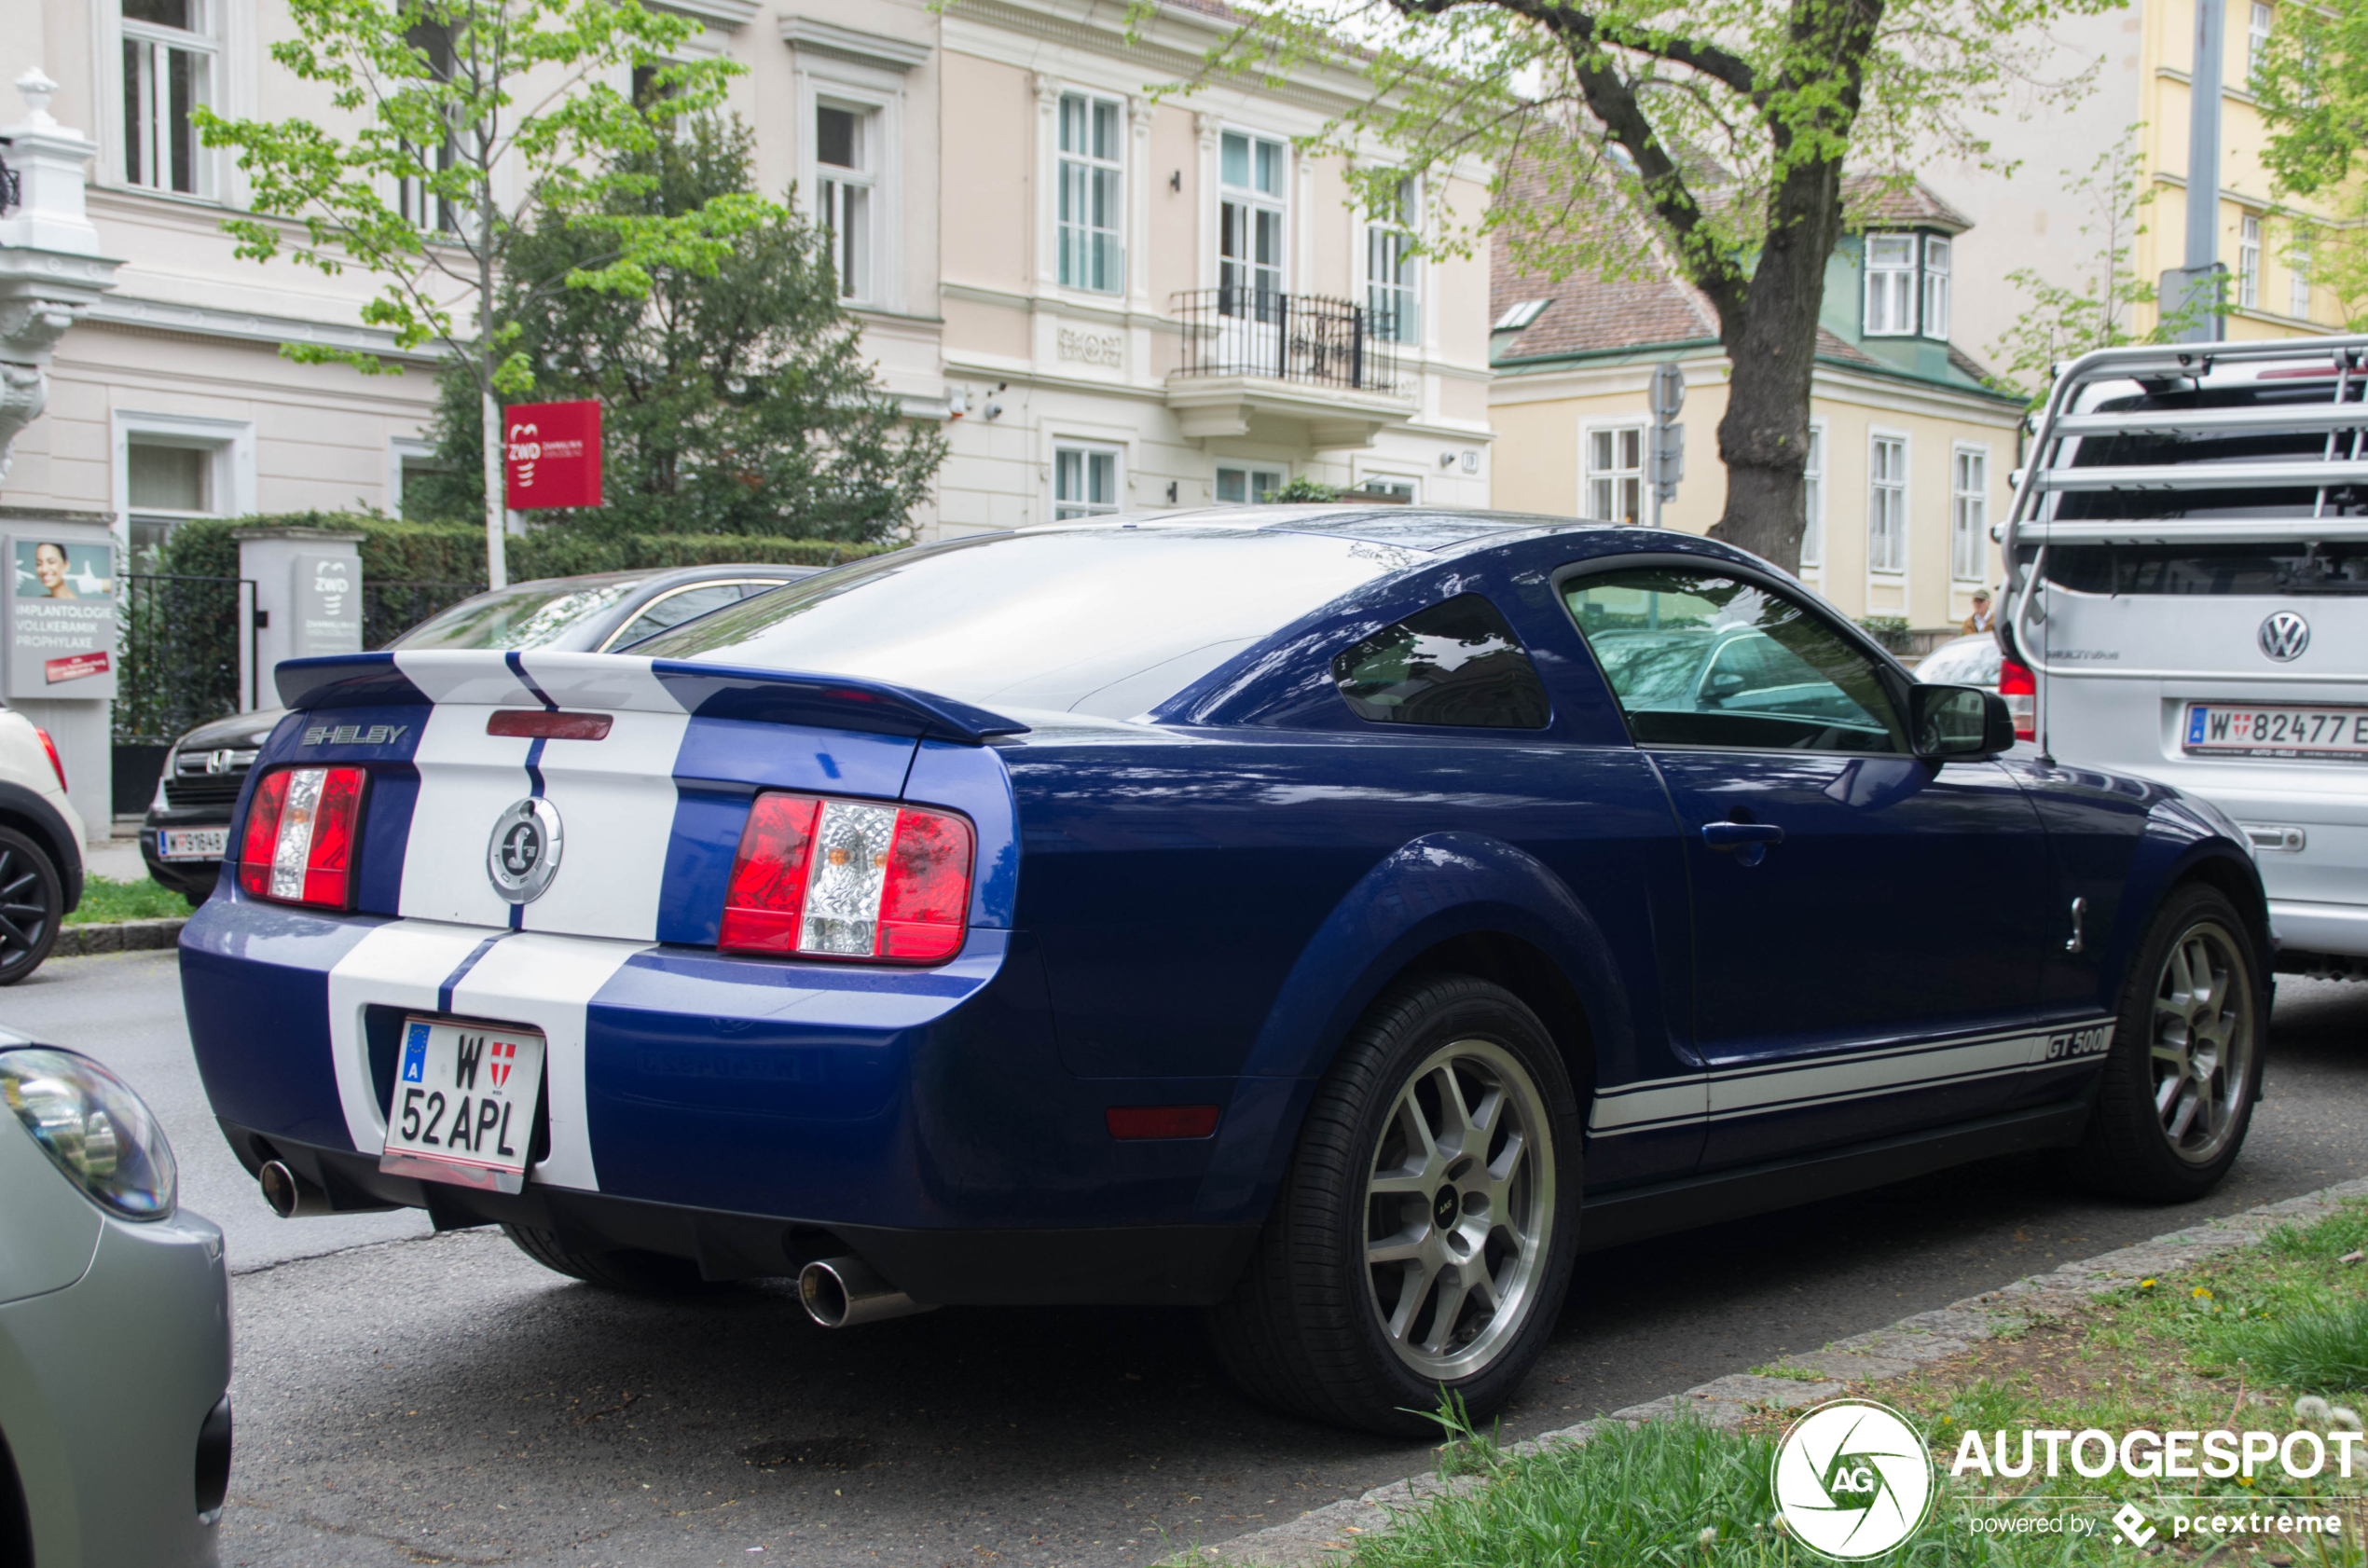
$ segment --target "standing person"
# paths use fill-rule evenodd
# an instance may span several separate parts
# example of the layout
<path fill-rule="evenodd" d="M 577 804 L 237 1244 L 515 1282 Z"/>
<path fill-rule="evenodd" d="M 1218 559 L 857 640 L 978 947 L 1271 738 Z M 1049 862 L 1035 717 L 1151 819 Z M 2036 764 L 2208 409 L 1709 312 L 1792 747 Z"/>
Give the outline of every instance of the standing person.
<path fill-rule="evenodd" d="M 1994 630 L 1995 620 L 1990 593 L 1985 588 L 1976 588 L 1972 597 L 1972 612 L 1962 624 L 1962 634 L 1971 634 Z"/>

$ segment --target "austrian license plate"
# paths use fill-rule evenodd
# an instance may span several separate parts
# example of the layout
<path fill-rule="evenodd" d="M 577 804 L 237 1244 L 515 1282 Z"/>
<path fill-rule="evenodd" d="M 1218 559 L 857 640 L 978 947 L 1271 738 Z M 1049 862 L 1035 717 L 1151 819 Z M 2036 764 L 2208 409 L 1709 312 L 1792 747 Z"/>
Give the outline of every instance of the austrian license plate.
<path fill-rule="evenodd" d="M 445 1019 L 412 1017 L 404 1022 L 381 1171 L 510 1193 L 521 1190 L 545 1055 L 545 1038 L 538 1031 Z"/>
<path fill-rule="evenodd" d="M 168 829 L 159 831 L 159 859 L 167 860 L 221 860 L 227 855 L 227 828 L 208 828 L 204 829 Z"/>
<path fill-rule="evenodd" d="M 2196 703 L 2188 706 L 2182 735 L 2182 749 L 2188 755 L 2368 762 L 2368 708 Z"/>

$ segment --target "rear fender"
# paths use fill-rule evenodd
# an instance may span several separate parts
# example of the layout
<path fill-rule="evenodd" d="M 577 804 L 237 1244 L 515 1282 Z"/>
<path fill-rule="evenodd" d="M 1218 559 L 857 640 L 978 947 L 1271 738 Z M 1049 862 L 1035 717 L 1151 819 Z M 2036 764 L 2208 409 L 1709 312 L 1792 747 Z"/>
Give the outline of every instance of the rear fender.
<path fill-rule="evenodd" d="M 1565 884 L 1536 859 L 1497 839 L 1471 832 L 1444 832 L 1417 838 L 1384 859 L 1353 887 L 1320 926 L 1290 971 L 1252 1048 L 1244 1074 L 1248 1077 L 1309 1078 L 1322 1075 L 1353 1025 L 1381 990 L 1422 953 L 1452 938 L 1477 932 L 1503 932 L 1528 942 L 1556 962 L 1577 994 L 1598 1049 L 1624 1059 L 1632 1027 L 1629 1000 L 1594 918 Z"/>
<path fill-rule="evenodd" d="M 1262 1215 L 1282 1177 L 1315 1085 L 1352 1027 L 1379 993 L 1422 954 L 1452 938 L 1478 932 L 1503 932 L 1530 942 L 1558 966 L 1577 995 L 1597 1052 L 1622 1060 L 1633 1054 L 1630 1001 L 1593 917 L 1564 883 L 1535 858 L 1493 837 L 1468 832 L 1444 832 L 1417 838 L 1382 860 L 1342 899 L 1302 951 L 1261 1028 L 1217 1136 L 1198 1207 L 1204 1213 Z"/>

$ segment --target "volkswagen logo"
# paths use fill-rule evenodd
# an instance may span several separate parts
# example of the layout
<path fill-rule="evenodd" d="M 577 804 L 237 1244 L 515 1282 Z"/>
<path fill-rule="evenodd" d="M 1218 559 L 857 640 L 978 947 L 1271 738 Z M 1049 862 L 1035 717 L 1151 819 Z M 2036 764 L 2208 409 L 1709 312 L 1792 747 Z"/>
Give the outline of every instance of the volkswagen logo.
<path fill-rule="evenodd" d="M 2271 659 L 2280 662 L 2290 662 L 2300 656 L 2307 648 L 2310 636 L 2309 626 L 2302 616 L 2291 611 L 2279 611 L 2265 619 L 2259 629 L 2257 640 L 2261 650 Z"/>
<path fill-rule="evenodd" d="M 488 847 L 487 863 L 489 880 L 498 896 L 514 904 L 527 904 L 542 895 L 549 886 L 561 860 L 562 838 L 559 816 L 549 801 L 531 796 L 516 802 L 498 816 Z"/>

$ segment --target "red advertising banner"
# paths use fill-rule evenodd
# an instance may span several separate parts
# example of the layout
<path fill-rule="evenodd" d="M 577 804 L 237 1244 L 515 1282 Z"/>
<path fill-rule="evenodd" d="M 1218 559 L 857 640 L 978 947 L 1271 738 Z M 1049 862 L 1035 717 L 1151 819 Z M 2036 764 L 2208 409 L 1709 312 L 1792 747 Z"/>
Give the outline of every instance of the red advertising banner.
<path fill-rule="evenodd" d="M 507 507 L 516 511 L 602 505 L 600 406 L 596 399 L 560 403 L 512 406 L 504 411 Z"/>
<path fill-rule="evenodd" d="M 44 669 L 47 682 L 52 684 L 63 681 L 100 676 L 109 672 L 110 661 L 107 652 L 99 651 L 44 661 Z"/>

